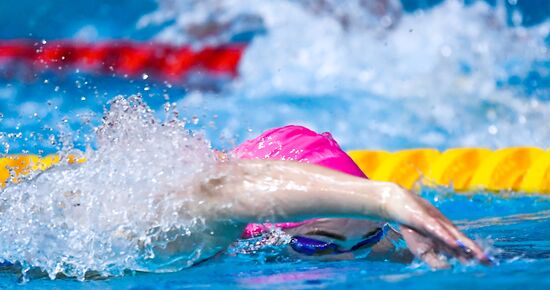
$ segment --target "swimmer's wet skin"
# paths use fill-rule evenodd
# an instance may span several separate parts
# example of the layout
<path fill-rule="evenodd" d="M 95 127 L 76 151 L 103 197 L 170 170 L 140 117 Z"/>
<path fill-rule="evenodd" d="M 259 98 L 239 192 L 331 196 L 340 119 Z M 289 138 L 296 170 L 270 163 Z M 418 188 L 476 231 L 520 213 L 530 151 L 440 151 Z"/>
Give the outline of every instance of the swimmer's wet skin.
<path fill-rule="evenodd" d="M 314 257 L 325 259 L 350 259 L 360 257 L 370 259 L 376 259 L 381 257 L 385 260 L 399 262 L 410 262 L 411 251 L 433 267 L 439 268 L 447 266 L 446 262 L 439 258 L 434 245 L 429 241 L 419 238 L 415 231 L 402 227 L 408 232 L 404 237 L 392 228 L 381 225 L 373 226 L 373 221 L 352 219 L 314 219 L 297 222 L 290 222 L 271 224 L 249 224 L 241 237 L 248 238 L 264 234 L 271 229 L 277 228 L 284 231 L 292 236 L 289 249 L 303 258 Z M 274 128 L 266 131 L 255 138 L 246 141 L 234 149 L 231 153 L 233 157 L 241 159 L 266 160 L 288 160 L 317 165 L 364 179 L 369 179 L 353 160 L 340 147 L 330 133 L 326 132 L 320 134 L 302 126 L 290 125 L 282 127 Z M 410 249 L 400 249 L 395 245 L 405 239 Z M 376 233 L 390 232 L 390 235 L 370 235 Z M 365 256 L 364 248 L 373 253 Z M 344 241 L 348 242 L 345 247 L 338 245 Z M 357 236 L 362 231 L 367 231 L 371 234 L 364 235 L 364 232 Z M 353 240 L 356 244 L 348 244 Z"/>
<path fill-rule="evenodd" d="M 414 235 L 425 244 L 434 245 L 431 249 L 412 249 L 415 254 L 427 254 L 420 251 L 443 252 L 462 261 L 477 260 L 484 264 L 491 264 L 490 260 L 479 246 L 463 234 L 433 206 L 418 196 L 392 183 L 372 181 L 308 164 L 285 161 L 247 160 L 221 163 L 217 166 L 215 176 L 202 182 L 199 188 L 201 195 L 207 198 L 209 221 L 215 223 L 229 219 L 242 225 L 251 222 L 265 221 L 270 222 L 326 217 L 367 218 L 380 218 L 397 222 L 405 226 L 409 235 Z M 225 228 L 224 236 L 238 236 L 237 227 Z M 222 248 L 227 245 L 216 243 L 216 239 L 212 239 L 209 244 L 215 248 Z M 216 229 L 224 226 L 211 225 Z M 432 266 L 442 265 L 434 262 Z M 231 207 L 223 206 L 232 203 Z"/>

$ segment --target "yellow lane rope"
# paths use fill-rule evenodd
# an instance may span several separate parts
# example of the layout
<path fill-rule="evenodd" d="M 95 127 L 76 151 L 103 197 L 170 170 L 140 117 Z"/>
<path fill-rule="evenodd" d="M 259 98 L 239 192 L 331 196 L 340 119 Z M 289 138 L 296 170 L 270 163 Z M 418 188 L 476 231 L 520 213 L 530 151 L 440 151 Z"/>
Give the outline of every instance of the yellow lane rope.
<path fill-rule="evenodd" d="M 531 193 L 550 193 L 550 151 L 545 151 L 539 148 L 525 147 L 513 147 L 493 151 L 485 148 L 453 148 L 442 152 L 432 149 L 412 149 L 399 151 L 391 153 L 383 151 L 363 150 L 356 150 L 348 152 L 351 157 L 371 179 L 384 181 L 393 181 L 409 189 L 420 183 L 429 186 L 444 186 L 449 187 L 456 191 L 505 191 L 510 190 Z"/>
<path fill-rule="evenodd" d="M 17 181 L 17 176 L 26 175 L 33 171 L 45 170 L 56 164 L 61 162 L 60 156 L 56 155 L 50 155 L 43 157 L 36 155 L 22 154 L 20 155 L 9 155 L 8 157 L 0 158 L 0 187 L 5 185 L 10 179 L 13 183 Z M 67 162 L 70 164 L 83 162 L 86 160 L 70 154 L 67 158 Z"/>
<path fill-rule="evenodd" d="M 431 186 L 445 186 L 459 192 L 468 191 L 505 191 L 510 190 L 531 193 L 550 193 L 550 151 L 545 151 L 539 148 L 525 147 L 512 147 L 493 151 L 485 148 L 454 148 L 441 152 L 437 150 L 428 148 L 412 149 L 390 152 L 378 150 L 354 150 L 348 152 L 351 157 L 372 180 L 390 181 L 395 182 L 406 188 L 411 189 L 420 184 Z M 32 171 L 44 170 L 62 161 L 58 155 L 50 155 L 43 157 L 35 155 L 11 155 L 0 159 L 0 185 L 5 185 L 9 180 L 16 182 L 18 176 L 27 174 Z M 67 159 L 68 163 L 80 163 L 86 160 L 70 154 Z"/>

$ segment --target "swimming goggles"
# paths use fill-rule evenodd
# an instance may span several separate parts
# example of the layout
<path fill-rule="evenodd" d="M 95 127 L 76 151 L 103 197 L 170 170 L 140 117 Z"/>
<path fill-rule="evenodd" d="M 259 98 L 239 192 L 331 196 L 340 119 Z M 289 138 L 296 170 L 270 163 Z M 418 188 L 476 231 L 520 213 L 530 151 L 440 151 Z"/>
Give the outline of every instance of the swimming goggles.
<path fill-rule="evenodd" d="M 389 225 L 385 223 L 383 227 L 378 228 L 372 232 L 362 240 L 350 248 L 344 248 L 336 243 L 323 241 L 303 236 L 293 236 L 290 242 L 292 249 L 299 253 L 310 256 L 314 256 L 336 254 L 350 253 L 360 249 L 372 247 L 377 243 L 382 240 L 389 229 Z"/>

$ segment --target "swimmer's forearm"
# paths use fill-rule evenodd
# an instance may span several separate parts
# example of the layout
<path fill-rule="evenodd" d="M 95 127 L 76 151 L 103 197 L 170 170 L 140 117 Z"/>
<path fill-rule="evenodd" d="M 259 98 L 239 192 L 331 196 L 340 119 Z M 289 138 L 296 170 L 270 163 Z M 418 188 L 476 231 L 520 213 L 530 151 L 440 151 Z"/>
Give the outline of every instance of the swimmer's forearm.
<path fill-rule="evenodd" d="M 390 204 L 398 199 L 403 189 L 391 183 L 371 181 L 308 164 L 293 162 L 259 160 L 220 164 L 221 178 L 210 180 L 203 189 L 216 191 L 211 195 L 219 202 L 231 201 L 232 205 L 225 212 L 233 218 L 237 218 L 257 222 L 261 219 L 272 222 L 304 219 L 319 217 L 374 217 L 395 220 L 399 218 L 388 210 Z"/>

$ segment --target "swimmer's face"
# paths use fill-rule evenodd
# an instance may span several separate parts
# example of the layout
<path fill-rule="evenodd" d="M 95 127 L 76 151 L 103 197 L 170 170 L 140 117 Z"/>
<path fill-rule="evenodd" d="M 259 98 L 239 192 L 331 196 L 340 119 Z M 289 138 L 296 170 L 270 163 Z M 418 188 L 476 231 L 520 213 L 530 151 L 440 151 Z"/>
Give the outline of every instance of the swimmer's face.
<path fill-rule="evenodd" d="M 330 218 L 328 219 L 320 219 L 292 228 L 285 230 L 285 232 L 293 236 L 303 236 L 312 238 L 318 240 L 337 244 L 343 248 L 348 248 L 352 247 L 361 241 L 370 236 L 381 227 L 385 223 L 363 220 L 340 218 Z"/>

